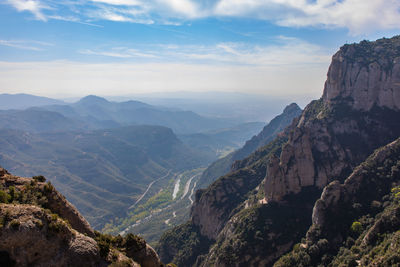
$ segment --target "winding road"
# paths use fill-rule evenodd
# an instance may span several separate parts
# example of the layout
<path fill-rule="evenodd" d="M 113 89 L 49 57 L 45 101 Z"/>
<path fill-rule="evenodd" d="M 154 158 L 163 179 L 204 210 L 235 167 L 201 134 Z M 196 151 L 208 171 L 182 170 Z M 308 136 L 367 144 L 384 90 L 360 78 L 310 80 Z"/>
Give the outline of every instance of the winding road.
<path fill-rule="evenodd" d="M 132 209 L 133 208 L 142 200 L 149 190 L 154 183 L 166 177 L 170 174 L 171 170 L 169 170 L 167 174 L 151 182 L 148 186 L 146 190 L 135 203 L 128 208 L 128 209 Z"/>

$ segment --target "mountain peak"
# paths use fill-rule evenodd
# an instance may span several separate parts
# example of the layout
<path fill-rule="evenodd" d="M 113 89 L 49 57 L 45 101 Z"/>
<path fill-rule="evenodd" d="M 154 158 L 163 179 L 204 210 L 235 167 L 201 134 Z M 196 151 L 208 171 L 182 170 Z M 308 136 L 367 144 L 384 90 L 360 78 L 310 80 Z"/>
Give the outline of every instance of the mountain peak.
<path fill-rule="evenodd" d="M 356 44 L 346 45 L 342 46 L 338 52 L 332 57 L 332 61 L 328 73 L 323 95 L 324 102 L 330 104 L 343 101 L 357 110 L 369 111 L 373 106 L 384 107 L 396 110 L 400 110 L 400 35 L 389 39 L 385 38 L 372 42 L 366 40 Z"/>
<path fill-rule="evenodd" d="M 283 113 L 291 113 L 295 111 L 298 112 L 296 111 L 300 111 L 301 113 L 301 108 L 295 103 L 290 103 L 292 104 L 287 105 L 284 110 Z"/>
<path fill-rule="evenodd" d="M 104 98 L 94 95 L 89 95 L 80 99 L 77 103 L 92 104 L 102 104 L 109 103 L 109 101 Z"/>

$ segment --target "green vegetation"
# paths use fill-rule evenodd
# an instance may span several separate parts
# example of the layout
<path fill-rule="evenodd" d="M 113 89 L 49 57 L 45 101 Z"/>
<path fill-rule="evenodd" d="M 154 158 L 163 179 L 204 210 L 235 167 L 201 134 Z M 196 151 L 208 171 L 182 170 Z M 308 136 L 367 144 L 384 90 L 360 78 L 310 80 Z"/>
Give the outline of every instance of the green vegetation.
<path fill-rule="evenodd" d="M 351 231 L 356 234 L 358 235 L 361 234 L 361 233 L 363 230 L 362 224 L 360 222 L 356 221 L 352 223 L 351 227 Z"/>
<path fill-rule="evenodd" d="M 150 190 L 134 209 L 128 212 L 127 216 L 119 219 L 115 219 L 106 224 L 102 231 L 109 234 L 117 234 L 128 228 L 128 232 L 137 233 L 144 237 L 151 246 L 156 246 L 159 239 L 162 234 L 174 226 L 186 221 L 189 217 L 190 208 L 189 204 L 191 203 L 188 198 L 191 194 L 192 188 L 197 181 L 204 168 L 198 168 L 167 177 L 156 183 L 165 184 L 162 190 L 154 191 Z M 175 199 L 171 198 L 175 183 L 180 178 L 180 185 Z M 182 198 L 185 192 L 185 187 L 191 178 L 191 181 L 189 189 L 184 198 Z"/>
<path fill-rule="evenodd" d="M 341 196 L 340 201 L 332 207 L 328 206 L 323 226 L 312 225 L 302 243 L 294 246 L 291 252 L 280 258 L 275 266 L 365 266 L 400 266 L 400 200 L 399 196 L 400 186 L 392 186 L 400 183 L 400 138 L 395 144 L 378 149 L 364 162 L 357 169 L 357 174 L 347 179 L 344 185 L 352 188 L 351 192 Z"/>
<path fill-rule="evenodd" d="M 208 252 L 209 245 L 211 244 L 211 240 L 208 239 L 200 234 L 199 228 L 195 226 L 189 222 L 187 222 L 168 231 L 163 234 L 160 240 L 159 246 L 156 249 L 162 259 L 167 262 L 172 262 L 178 266 L 191 266 L 195 262 L 198 255 L 204 254 Z"/>
<path fill-rule="evenodd" d="M 95 231 L 95 239 L 99 248 L 101 257 L 105 259 L 107 258 L 110 252 L 115 253 L 115 249 L 119 250 L 119 251 L 124 253 L 129 256 L 141 250 L 146 248 L 146 243 L 144 239 L 139 236 L 130 233 L 123 237 L 120 235 L 114 236 L 106 234 L 103 234 L 99 232 Z M 111 258 L 116 258 L 113 254 Z M 113 265 L 116 266 L 118 265 Z M 123 263 L 122 264 L 123 267 Z"/>
<path fill-rule="evenodd" d="M 0 190 L 0 203 L 8 203 L 10 201 L 11 197 L 9 194 L 2 190 Z"/>

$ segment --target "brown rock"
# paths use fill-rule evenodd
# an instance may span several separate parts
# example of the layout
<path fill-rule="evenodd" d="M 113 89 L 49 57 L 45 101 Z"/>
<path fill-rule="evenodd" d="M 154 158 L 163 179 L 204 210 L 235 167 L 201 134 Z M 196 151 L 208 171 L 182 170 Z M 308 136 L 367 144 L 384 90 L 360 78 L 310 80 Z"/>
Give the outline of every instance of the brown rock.
<path fill-rule="evenodd" d="M 100 257 L 96 241 L 70 228 L 62 219 L 52 216 L 39 207 L 28 205 L 0 204 L 0 215 L 3 219 L 3 225 L 0 231 L 0 251 L 6 252 L 9 256 L 16 264 L 16 266 L 105 266 L 107 265 Z"/>

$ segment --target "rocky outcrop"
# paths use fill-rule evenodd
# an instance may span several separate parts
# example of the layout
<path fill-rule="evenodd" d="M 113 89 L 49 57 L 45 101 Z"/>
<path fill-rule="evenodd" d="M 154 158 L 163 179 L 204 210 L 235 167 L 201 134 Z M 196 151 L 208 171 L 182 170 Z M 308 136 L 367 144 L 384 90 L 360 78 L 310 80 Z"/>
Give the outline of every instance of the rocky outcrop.
<path fill-rule="evenodd" d="M 76 230 L 80 232 L 89 236 L 94 237 L 94 232 L 87 221 L 78 211 L 64 196 L 54 189 L 54 188 L 51 184 L 47 184 L 43 182 L 37 182 L 36 180 L 36 184 L 41 190 L 45 196 L 47 201 L 45 205 L 48 209 L 57 214 L 65 220 Z M 0 184 L 5 187 L 13 186 L 18 188 L 22 190 L 25 186 L 31 183 L 32 179 L 15 176 L 11 175 L 5 170 L 1 168 L 0 173 Z"/>
<path fill-rule="evenodd" d="M 91 238 L 71 229 L 66 222 L 59 218 L 53 216 L 39 207 L 28 205 L 14 205 L 0 204 L 0 211 L 2 222 L 2 226 L 0 230 L 0 250 L 8 254 L 10 259 L 15 262 L 16 266 L 29 266 L 33 264 L 36 266 L 106 266 L 106 262 L 100 257 L 96 241 Z"/>
<path fill-rule="evenodd" d="M 141 265 L 139 266 L 150 267 L 158 267 L 162 266 L 161 262 L 157 254 L 153 248 L 147 244 L 145 244 L 145 246 L 139 250 L 135 250 L 131 249 L 126 251 L 127 256 L 131 258 L 134 258 L 136 262 L 137 262 Z"/>
<path fill-rule="evenodd" d="M 374 42 L 370 42 L 364 41 L 357 45 L 345 45 L 333 56 L 324 90 L 323 97 L 324 101 L 328 103 L 334 103 L 343 99 L 350 102 L 353 108 L 358 110 L 369 111 L 373 106 L 384 107 L 392 109 L 400 110 L 400 36 L 389 39 L 381 39 Z"/>
<path fill-rule="evenodd" d="M 196 194 L 196 201 L 192 207 L 192 222 L 199 227 L 201 234 L 205 236 L 209 239 L 215 240 L 220 231 L 232 214 L 231 213 L 236 206 L 245 200 L 246 193 L 255 188 L 261 181 L 263 176 L 260 176 L 260 172 L 264 172 L 261 166 L 260 169 L 256 171 L 252 170 L 241 170 L 234 173 L 221 179 L 220 182 L 215 184 L 205 192 L 199 190 Z"/>
<path fill-rule="evenodd" d="M 355 166 L 361 162 L 375 149 L 397 138 L 400 134 L 400 99 L 400 37 L 395 37 L 391 39 L 382 39 L 375 42 L 368 42 L 364 41 L 359 44 L 345 45 L 333 56 L 322 98 L 309 104 L 296 124 L 292 124 L 288 142 L 284 147 L 279 159 L 275 158 L 269 166 L 265 187 L 265 195 L 269 201 L 280 201 L 289 194 L 297 194 L 306 186 L 315 186 L 321 189 L 330 182 L 336 179 L 343 180 Z"/>
<path fill-rule="evenodd" d="M 94 232 L 87 221 L 69 201 L 61 194 L 58 191 L 54 190 L 47 193 L 46 196 L 48 200 L 47 207 L 53 212 L 60 215 L 63 218 L 68 221 L 71 226 L 78 231 L 91 237 L 94 237 Z"/>
<path fill-rule="evenodd" d="M 343 241 L 344 237 L 347 233 L 348 225 L 362 213 L 371 212 L 371 206 L 373 202 L 379 203 L 382 197 L 390 191 L 392 185 L 400 182 L 400 139 L 397 140 L 377 150 L 362 164 L 356 168 L 343 184 L 338 181 L 334 181 L 325 187 L 319 200 L 316 201 L 313 211 L 312 220 L 314 227 L 318 227 L 325 237 L 330 238 L 332 244 Z M 339 219 L 345 228 L 341 231 L 338 231 L 338 225 L 332 225 L 332 219 Z M 356 202 L 356 207 L 353 207 Z"/>
<path fill-rule="evenodd" d="M 220 178 L 205 190 L 198 190 L 196 193 L 196 199 L 192 206 L 191 217 L 192 222 L 200 228 L 200 233 L 210 239 L 215 240 L 217 236 L 225 224 L 234 213 L 235 208 L 248 198 L 246 196 L 250 191 L 255 189 L 261 182 L 264 178 L 266 173 L 268 160 L 274 153 L 279 153 L 281 145 L 286 139 L 281 137 L 272 142 L 268 145 L 260 149 L 256 153 L 256 157 L 251 157 L 238 164 L 243 164 L 247 166 L 230 173 Z"/>
<path fill-rule="evenodd" d="M 394 266 L 399 264 L 399 243 L 400 211 L 399 205 L 400 195 L 400 138 L 383 147 L 378 149 L 361 164 L 355 168 L 351 175 L 342 183 L 336 180 L 325 187 L 321 196 L 314 205 L 312 217 L 312 224 L 301 244 L 296 245 L 292 251 L 281 258 L 274 266 L 332 266 Z"/>
<path fill-rule="evenodd" d="M 0 266 L 107 266 L 111 264 L 118 266 L 133 266 L 158 267 L 162 264 L 156 252 L 141 238 L 131 234 L 126 238 L 109 236 L 93 231 L 89 224 L 71 204 L 49 183 L 44 183 L 45 179 L 42 175 L 31 178 L 25 178 L 12 175 L 0 167 Z"/>

